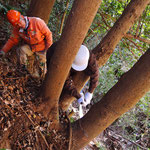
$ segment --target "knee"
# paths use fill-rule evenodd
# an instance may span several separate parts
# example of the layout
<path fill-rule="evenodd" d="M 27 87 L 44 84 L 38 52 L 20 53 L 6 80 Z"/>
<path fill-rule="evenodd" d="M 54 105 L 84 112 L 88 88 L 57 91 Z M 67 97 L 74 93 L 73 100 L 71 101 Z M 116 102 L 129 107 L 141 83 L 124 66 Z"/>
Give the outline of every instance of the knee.
<path fill-rule="evenodd" d="M 34 53 L 31 51 L 31 49 L 29 45 L 24 45 L 20 47 L 20 52 L 21 54 L 25 54 L 29 56 L 30 56 Z"/>

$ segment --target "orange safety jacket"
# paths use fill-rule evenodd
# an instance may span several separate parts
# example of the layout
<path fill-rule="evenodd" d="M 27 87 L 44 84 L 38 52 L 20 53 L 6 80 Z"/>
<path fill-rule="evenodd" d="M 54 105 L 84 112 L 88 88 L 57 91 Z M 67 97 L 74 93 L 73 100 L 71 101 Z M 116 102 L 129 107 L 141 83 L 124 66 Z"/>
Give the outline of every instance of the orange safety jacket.
<path fill-rule="evenodd" d="M 29 44 L 33 52 L 36 52 L 46 50 L 52 45 L 52 34 L 51 32 L 43 20 L 39 18 L 35 17 L 27 17 L 28 21 L 29 19 L 29 24 L 26 30 L 21 30 L 15 27 L 14 26 L 12 34 L 2 49 L 4 52 L 8 52 L 14 45 L 17 45 L 20 40 L 21 39 L 22 39 L 28 44 Z"/>

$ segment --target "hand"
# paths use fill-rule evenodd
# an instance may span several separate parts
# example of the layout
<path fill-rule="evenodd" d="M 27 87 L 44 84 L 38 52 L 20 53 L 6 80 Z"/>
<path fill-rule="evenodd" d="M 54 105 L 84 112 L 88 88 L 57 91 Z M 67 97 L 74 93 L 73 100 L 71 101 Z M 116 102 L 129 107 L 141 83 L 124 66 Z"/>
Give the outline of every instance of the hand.
<path fill-rule="evenodd" d="M 0 50 L 0 57 L 4 57 L 5 56 L 5 52 L 2 50 Z"/>
<path fill-rule="evenodd" d="M 84 97 L 85 99 L 85 101 L 86 105 L 90 104 L 91 100 L 93 96 L 93 93 L 87 92 L 86 92 Z"/>
<path fill-rule="evenodd" d="M 86 107 L 86 105 L 87 105 L 85 101 L 84 94 L 82 93 L 80 93 L 81 96 L 78 100 L 79 106 L 82 105 L 80 106 Z"/>
<path fill-rule="evenodd" d="M 77 100 L 79 104 L 85 103 L 84 102 L 84 94 L 82 93 L 80 93 L 81 97 Z"/>

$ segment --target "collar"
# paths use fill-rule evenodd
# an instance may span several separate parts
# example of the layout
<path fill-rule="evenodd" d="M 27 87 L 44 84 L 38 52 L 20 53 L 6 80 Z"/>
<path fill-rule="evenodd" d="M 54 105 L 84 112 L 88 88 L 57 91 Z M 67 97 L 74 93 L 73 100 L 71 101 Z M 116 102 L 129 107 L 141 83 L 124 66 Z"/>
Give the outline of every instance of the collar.
<path fill-rule="evenodd" d="M 26 15 L 24 18 L 25 19 L 26 25 L 24 30 L 28 30 L 27 29 L 29 25 L 29 20 Z"/>
<path fill-rule="evenodd" d="M 24 29 L 22 28 L 18 29 L 20 30 L 18 31 L 23 33 L 25 31 L 26 33 L 29 26 L 29 20 L 27 16 L 24 16 L 24 17 L 26 24 Z"/>

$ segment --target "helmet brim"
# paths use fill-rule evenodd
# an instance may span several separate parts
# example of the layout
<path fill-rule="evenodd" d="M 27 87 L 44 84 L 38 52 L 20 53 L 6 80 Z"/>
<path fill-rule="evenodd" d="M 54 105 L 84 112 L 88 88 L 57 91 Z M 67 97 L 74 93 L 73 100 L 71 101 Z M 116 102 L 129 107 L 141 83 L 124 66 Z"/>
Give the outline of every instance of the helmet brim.
<path fill-rule="evenodd" d="M 72 64 L 72 68 L 77 71 L 82 71 L 86 69 L 88 64 L 87 62 L 87 64 L 80 66 L 78 66 L 74 64 Z"/>

